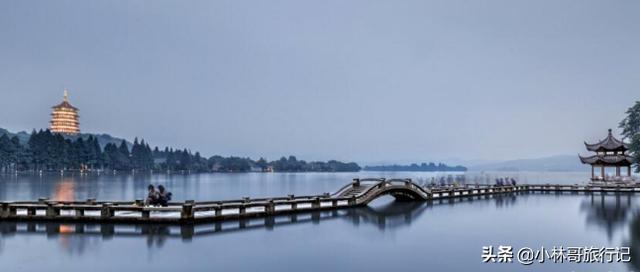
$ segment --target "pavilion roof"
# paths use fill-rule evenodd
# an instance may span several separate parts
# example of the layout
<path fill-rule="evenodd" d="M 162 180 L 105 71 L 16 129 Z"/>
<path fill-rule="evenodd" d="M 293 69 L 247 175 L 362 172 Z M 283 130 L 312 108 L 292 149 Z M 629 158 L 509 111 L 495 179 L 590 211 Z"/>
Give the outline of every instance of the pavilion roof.
<path fill-rule="evenodd" d="M 596 152 L 603 151 L 626 151 L 628 148 L 628 144 L 622 141 L 615 138 L 612 134 L 612 130 L 610 128 L 608 131 L 608 136 L 604 139 L 594 144 L 585 143 L 587 150 Z"/>
<path fill-rule="evenodd" d="M 583 164 L 600 165 L 614 165 L 627 166 L 632 164 L 633 160 L 631 156 L 627 155 L 622 155 L 596 155 L 584 157 L 579 155 L 581 161 Z"/>

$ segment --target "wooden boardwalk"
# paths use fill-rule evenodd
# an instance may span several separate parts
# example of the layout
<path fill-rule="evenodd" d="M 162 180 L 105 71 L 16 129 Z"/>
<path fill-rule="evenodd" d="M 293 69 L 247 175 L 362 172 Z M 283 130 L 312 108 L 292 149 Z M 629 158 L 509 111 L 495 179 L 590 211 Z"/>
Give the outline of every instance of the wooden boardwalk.
<path fill-rule="evenodd" d="M 640 185 L 595 186 L 589 185 L 529 184 L 511 186 L 469 185 L 454 187 L 423 187 L 407 179 L 354 179 L 352 183 L 348 184 L 333 194 L 326 193 L 321 195 L 301 196 L 290 195 L 285 197 L 229 200 L 225 201 L 206 201 L 202 202 L 188 201 L 177 203 L 170 203 L 168 207 L 154 207 L 144 206 L 142 199 L 130 202 L 116 201 L 98 201 L 91 199 L 84 201 L 54 201 L 43 198 L 35 201 L 0 202 L 0 221 L 44 221 L 108 223 L 113 222 L 142 223 L 172 223 L 187 224 L 272 216 L 276 215 L 339 209 L 366 205 L 381 196 L 390 195 L 401 201 L 431 201 L 447 199 L 481 197 L 496 194 L 524 192 L 589 193 L 599 192 L 606 193 L 640 192 Z"/>

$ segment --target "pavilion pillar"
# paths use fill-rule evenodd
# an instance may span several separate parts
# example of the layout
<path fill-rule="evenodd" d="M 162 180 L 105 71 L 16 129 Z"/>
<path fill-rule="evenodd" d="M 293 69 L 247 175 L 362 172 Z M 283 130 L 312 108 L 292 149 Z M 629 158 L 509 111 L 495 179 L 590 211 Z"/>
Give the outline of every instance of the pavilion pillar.
<path fill-rule="evenodd" d="M 605 180 L 605 167 L 603 164 L 601 167 L 601 176 L 602 180 Z"/>
<path fill-rule="evenodd" d="M 592 165 L 591 170 L 591 179 L 594 180 L 595 178 L 594 166 L 592 164 L 591 167 Z"/>
<path fill-rule="evenodd" d="M 631 166 L 629 166 L 627 167 L 628 173 L 627 175 L 630 177 L 631 177 Z"/>
<path fill-rule="evenodd" d="M 621 175 L 620 166 L 616 166 L 616 177 L 619 177 Z"/>

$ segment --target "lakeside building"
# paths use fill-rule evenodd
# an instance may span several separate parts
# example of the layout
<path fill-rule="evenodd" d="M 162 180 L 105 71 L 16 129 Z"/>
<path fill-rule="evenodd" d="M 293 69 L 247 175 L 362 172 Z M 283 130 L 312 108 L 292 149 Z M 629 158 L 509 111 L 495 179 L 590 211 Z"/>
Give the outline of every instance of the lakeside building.
<path fill-rule="evenodd" d="M 79 121 L 79 117 L 78 113 L 79 109 L 71 105 L 68 100 L 68 94 L 67 90 L 64 90 L 64 97 L 63 101 L 59 104 L 52 107 L 53 111 L 51 115 L 50 130 L 55 133 L 60 133 L 72 135 L 76 135 L 80 132 Z"/>
<path fill-rule="evenodd" d="M 612 130 L 608 129 L 608 136 L 604 139 L 594 144 L 585 143 L 586 149 L 597 154 L 585 157 L 579 155 L 580 159 L 582 163 L 591 165 L 591 181 L 631 181 L 632 179 L 631 173 L 632 157 L 627 154 L 629 146 L 628 144 L 615 138 L 612 134 Z M 615 175 L 608 176 L 606 173 L 606 168 L 615 168 Z M 626 166 L 627 175 L 623 176 L 620 170 Z M 596 175 L 595 170 L 597 167 L 599 170 L 599 175 Z"/>

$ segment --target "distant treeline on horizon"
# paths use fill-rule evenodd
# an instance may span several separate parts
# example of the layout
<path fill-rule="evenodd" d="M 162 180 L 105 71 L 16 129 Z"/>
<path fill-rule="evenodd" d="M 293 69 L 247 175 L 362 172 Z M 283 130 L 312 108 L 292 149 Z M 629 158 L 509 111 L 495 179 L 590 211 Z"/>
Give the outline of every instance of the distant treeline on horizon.
<path fill-rule="evenodd" d="M 100 170 L 118 170 L 129 171 L 133 170 L 148 171 L 235 172 L 356 172 L 361 170 L 359 165 L 352 162 L 348 163 L 332 160 L 325 162 L 307 162 L 303 160 L 298 160 L 295 156 L 283 157 L 278 160 L 271 161 L 261 158 L 255 161 L 249 158 L 213 156 L 209 158 L 202 157 L 199 152 L 192 153 L 189 149 L 175 149 L 167 147 L 161 150 L 157 147 L 152 149 L 144 140 L 140 141 L 136 138 L 132 144 L 122 139 L 119 144 L 108 142 L 102 147 L 98 139 L 105 135 L 98 135 L 84 134 L 80 136 L 69 136 L 51 132 L 47 130 L 33 131 L 29 136 L 12 134 L 0 128 L 0 172 L 19 171 Z"/>
<path fill-rule="evenodd" d="M 370 166 L 365 166 L 363 170 L 366 171 L 398 171 L 435 172 L 462 172 L 467 171 L 466 167 L 458 165 L 459 166 L 449 166 L 445 164 L 441 163 L 436 164 L 432 162 L 428 163 L 422 163 L 419 165 L 415 163 L 408 165 L 392 165 Z"/>

